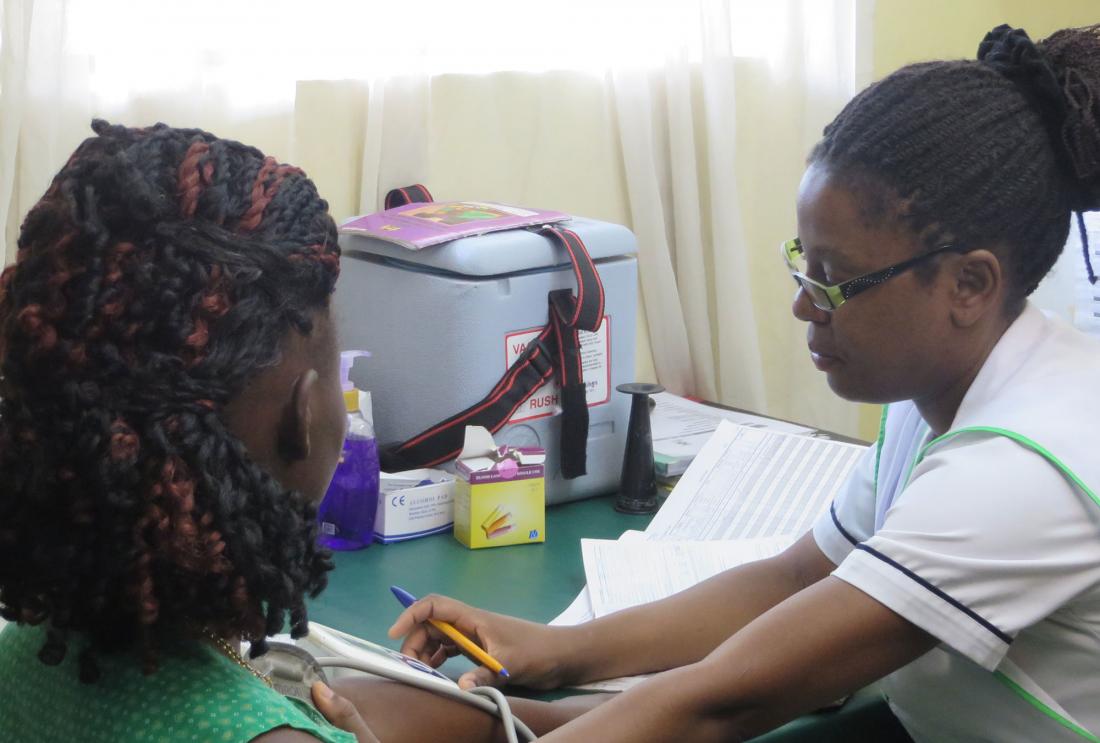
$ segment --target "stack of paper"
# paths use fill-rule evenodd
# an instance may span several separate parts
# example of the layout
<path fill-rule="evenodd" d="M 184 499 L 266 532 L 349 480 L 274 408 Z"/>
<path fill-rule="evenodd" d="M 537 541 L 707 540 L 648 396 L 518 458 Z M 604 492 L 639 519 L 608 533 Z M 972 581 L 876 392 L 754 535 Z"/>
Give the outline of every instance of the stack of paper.
<path fill-rule="evenodd" d="M 841 486 L 865 447 L 823 439 L 745 427 L 722 421 L 645 531 L 649 538 L 680 540 L 734 539 L 786 535 L 798 536 L 807 531 Z"/>
<path fill-rule="evenodd" d="M 628 607 L 664 598 L 732 567 L 778 554 L 811 527 L 817 516 L 825 510 L 865 447 L 787 433 L 751 428 L 721 421 L 644 533 L 627 531 L 619 540 L 581 540 L 587 586 L 565 612 L 550 623 L 564 625 L 581 623 Z M 642 680 L 644 676 L 599 682 L 582 688 L 619 692 Z"/>
<path fill-rule="evenodd" d="M 759 416 L 722 409 L 692 401 L 663 391 L 652 396 L 655 406 L 651 413 L 651 424 L 655 465 L 658 476 L 671 477 L 682 474 L 723 420 L 754 428 L 798 434 L 813 434 L 813 429 Z"/>
<path fill-rule="evenodd" d="M 753 539 L 712 541 L 708 542 L 663 541 L 655 542 L 639 541 L 582 539 L 581 544 L 589 598 L 594 617 L 601 617 L 626 608 L 658 600 L 679 592 L 731 568 L 778 554 L 794 541 L 790 536 Z"/>

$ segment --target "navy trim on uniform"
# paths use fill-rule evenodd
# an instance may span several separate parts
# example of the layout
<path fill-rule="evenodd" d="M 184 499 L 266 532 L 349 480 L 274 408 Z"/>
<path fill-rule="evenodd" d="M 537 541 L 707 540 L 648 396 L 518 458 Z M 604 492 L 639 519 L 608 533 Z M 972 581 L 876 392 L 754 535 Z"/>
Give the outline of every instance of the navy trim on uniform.
<path fill-rule="evenodd" d="M 902 573 L 950 604 L 971 618 L 1006 644 L 1011 644 L 1013 639 L 974 611 L 924 579 L 912 571 L 883 554 L 865 544 L 856 544 L 855 549 L 860 549 L 902 572 Z"/>
<path fill-rule="evenodd" d="M 858 546 L 859 542 L 843 527 L 839 521 L 835 511 L 835 501 L 830 504 L 830 515 L 835 526 L 842 536 L 854 546 Z"/>

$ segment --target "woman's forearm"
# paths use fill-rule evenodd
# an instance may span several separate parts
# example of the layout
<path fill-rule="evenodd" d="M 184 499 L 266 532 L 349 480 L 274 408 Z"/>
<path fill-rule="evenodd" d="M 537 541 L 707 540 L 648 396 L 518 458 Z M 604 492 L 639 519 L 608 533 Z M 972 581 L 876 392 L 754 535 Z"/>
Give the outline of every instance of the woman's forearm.
<path fill-rule="evenodd" d="M 367 675 L 359 675 L 333 680 L 332 688 L 353 703 L 366 723 L 382 742 L 399 741 L 403 743 L 436 742 L 441 740 L 474 741 L 489 743 L 504 743 L 506 737 L 498 719 L 475 707 L 423 689 Z M 614 696 L 606 694 L 591 694 L 571 697 L 551 702 L 520 698 L 508 698 L 512 712 L 540 736 L 590 711 Z"/>
<path fill-rule="evenodd" d="M 572 635 L 562 683 L 577 683 L 675 668 L 701 660 L 740 629 L 771 608 L 829 573 L 834 566 L 819 551 L 808 533 L 787 551 L 778 556 L 732 569 L 667 599 L 622 611 L 571 629 Z"/>
<path fill-rule="evenodd" d="M 934 638 L 855 588 L 835 578 L 820 581 L 763 614 L 699 662 L 663 673 L 563 726 L 546 737 L 546 743 L 572 743 L 599 739 L 604 743 L 654 743 L 671 740 L 686 743 L 746 740 L 874 681 L 918 657 L 935 645 Z M 673 633 L 671 643 L 687 638 Z"/>

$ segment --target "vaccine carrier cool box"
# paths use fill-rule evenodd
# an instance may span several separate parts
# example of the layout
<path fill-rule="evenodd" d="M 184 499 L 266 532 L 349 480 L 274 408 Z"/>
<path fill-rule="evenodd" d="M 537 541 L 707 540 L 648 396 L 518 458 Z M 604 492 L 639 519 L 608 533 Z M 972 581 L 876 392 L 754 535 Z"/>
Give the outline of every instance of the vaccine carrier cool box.
<path fill-rule="evenodd" d="M 342 348 L 370 349 L 371 362 L 355 368 L 352 381 L 372 394 L 376 437 L 381 446 L 404 441 L 483 399 L 548 321 L 548 291 L 577 288 L 569 257 L 561 245 L 534 230 L 514 229 L 460 239 L 415 251 L 365 235 L 342 234 L 341 272 L 334 301 Z M 561 224 L 581 236 L 596 267 L 605 291 L 604 321 L 595 333 L 580 332 L 583 373 L 588 407 L 587 474 L 570 480 L 561 477 L 559 451 L 561 420 L 558 391 L 553 380 L 523 402 L 494 437 L 499 444 L 515 447 L 540 447 L 546 449 L 545 490 L 549 505 L 616 491 L 619 481 L 630 403 L 629 396 L 615 392 L 617 384 L 633 381 L 637 291 L 636 241 L 624 226 L 576 217 Z"/>

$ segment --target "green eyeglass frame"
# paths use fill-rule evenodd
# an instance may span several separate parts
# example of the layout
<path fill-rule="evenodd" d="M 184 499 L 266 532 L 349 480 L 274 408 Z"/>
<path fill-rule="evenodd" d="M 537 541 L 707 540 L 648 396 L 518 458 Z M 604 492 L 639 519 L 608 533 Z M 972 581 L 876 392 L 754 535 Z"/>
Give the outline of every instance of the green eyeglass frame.
<path fill-rule="evenodd" d="M 829 312 L 834 311 L 850 299 L 864 291 L 885 282 L 931 257 L 946 252 L 968 252 L 968 248 L 951 244 L 943 245 L 928 252 L 876 271 L 872 272 L 829 286 L 805 275 L 805 261 L 803 248 L 799 238 L 794 238 L 781 243 L 780 252 L 793 278 L 818 309 Z"/>

